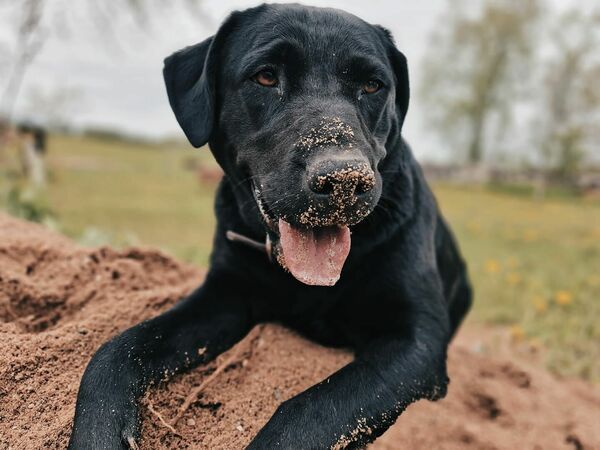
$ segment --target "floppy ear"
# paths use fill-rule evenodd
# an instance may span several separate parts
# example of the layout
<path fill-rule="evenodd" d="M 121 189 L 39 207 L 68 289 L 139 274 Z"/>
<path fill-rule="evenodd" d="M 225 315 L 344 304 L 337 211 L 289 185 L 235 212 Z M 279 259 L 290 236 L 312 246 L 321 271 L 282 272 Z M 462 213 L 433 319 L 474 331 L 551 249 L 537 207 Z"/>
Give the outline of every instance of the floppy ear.
<path fill-rule="evenodd" d="M 233 12 L 222 24 L 215 35 L 198 44 L 183 49 L 165 59 L 163 73 L 170 104 L 178 122 L 191 144 L 197 148 L 206 144 L 209 140 L 214 127 L 216 108 L 215 104 L 216 92 L 216 73 L 219 63 L 222 44 L 238 24 L 245 13 Z"/>
<path fill-rule="evenodd" d="M 396 79 L 396 106 L 400 127 L 401 129 L 407 113 L 408 109 L 410 94 L 409 77 L 406 57 L 392 44 L 390 47 L 390 57 L 392 64 Z"/>
<path fill-rule="evenodd" d="M 376 28 L 384 35 L 384 39 L 388 50 L 388 57 L 391 63 L 396 79 L 396 93 L 395 97 L 396 108 L 399 120 L 399 124 L 401 129 L 408 110 L 410 94 L 409 78 L 406 56 L 397 49 L 392 35 L 390 31 L 383 27 L 376 25 Z"/>
<path fill-rule="evenodd" d="M 191 144 L 197 148 L 205 145 L 208 141 L 213 127 L 214 117 L 214 81 L 208 57 L 215 37 L 211 37 L 200 43 L 183 49 L 165 59 L 163 73 L 165 83 L 170 104 L 177 120 Z"/>

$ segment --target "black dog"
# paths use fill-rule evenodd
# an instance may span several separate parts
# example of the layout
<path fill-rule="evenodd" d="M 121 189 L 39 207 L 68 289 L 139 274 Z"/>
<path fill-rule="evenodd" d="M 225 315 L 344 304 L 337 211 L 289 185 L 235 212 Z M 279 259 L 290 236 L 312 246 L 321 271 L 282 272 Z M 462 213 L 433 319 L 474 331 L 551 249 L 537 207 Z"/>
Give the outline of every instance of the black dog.
<path fill-rule="evenodd" d="M 410 99 L 406 58 L 396 49 L 389 32 L 341 11 L 290 5 L 265 5 L 230 15 L 215 36 L 166 58 L 164 73 L 170 103 L 183 130 L 195 148 L 208 144 L 226 174 L 216 197 L 217 226 L 210 270 L 202 287 L 166 313 L 132 328 L 100 347 L 87 367 L 79 391 L 70 449 L 118 449 L 133 446 L 139 430 L 136 400 L 150 382 L 160 379 L 165 372 L 180 372 L 211 360 L 244 337 L 259 322 L 278 321 L 323 344 L 351 348 L 356 359 L 323 382 L 284 402 L 248 447 L 254 449 L 297 449 L 358 448 L 380 436 L 409 404 L 421 398 L 443 398 L 447 388 L 446 357 L 448 343 L 470 305 L 471 295 L 464 263 L 419 168 L 400 132 Z"/>

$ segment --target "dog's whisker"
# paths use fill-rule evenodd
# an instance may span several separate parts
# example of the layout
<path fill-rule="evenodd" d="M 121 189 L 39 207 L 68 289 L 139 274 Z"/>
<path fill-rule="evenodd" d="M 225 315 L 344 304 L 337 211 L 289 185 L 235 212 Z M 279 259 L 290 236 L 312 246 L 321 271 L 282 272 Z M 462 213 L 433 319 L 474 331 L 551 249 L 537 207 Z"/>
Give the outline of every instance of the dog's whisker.
<path fill-rule="evenodd" d="M 240 180 L 233 185 L 234 190 L 238 188 L 243 184 L 249 181 L 257 179 L 261 175 L 251 175 L 247 177 Z"/>

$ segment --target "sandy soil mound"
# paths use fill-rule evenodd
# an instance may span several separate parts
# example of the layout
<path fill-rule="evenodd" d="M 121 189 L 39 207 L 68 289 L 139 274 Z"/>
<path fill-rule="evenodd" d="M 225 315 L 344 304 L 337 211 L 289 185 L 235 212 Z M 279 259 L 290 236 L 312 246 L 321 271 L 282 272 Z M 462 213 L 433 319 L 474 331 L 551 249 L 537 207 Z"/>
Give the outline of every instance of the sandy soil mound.
<path fill-rule="evenodd" d="M 203 271 L 178 263 L 156 251 L 135 249 L 117 251 L 106 248 L 86 250 L 40 227 L 0 215 L 0 449 L 64 449 L 67 443 L 79 381 L 86 364 L 95 349 L 110 336 L 139 321 L 158 314 L 202 281 Z M 580 381 L 559 381 L 540 369 L 502 357 L 492 359 L 472 350 L 473 335 L 467 329 L 451 347 L 449 369 L 452 381 L 448 398 L 437 403 L 421 402 L 411 407 L 371 449 L 600 449 L 600 391 Z M 143 432 L 141 449 L 242 449 L 282 401 L 318 381 L 350 360 L 350 354 L 317 346 L 280 327 L 269 325 L 256 328 L 246 340 L 213 363 L 150 390 L 143 400 Z M 172 429 L 168 428 L 187 400 L 188 406 Z"/>

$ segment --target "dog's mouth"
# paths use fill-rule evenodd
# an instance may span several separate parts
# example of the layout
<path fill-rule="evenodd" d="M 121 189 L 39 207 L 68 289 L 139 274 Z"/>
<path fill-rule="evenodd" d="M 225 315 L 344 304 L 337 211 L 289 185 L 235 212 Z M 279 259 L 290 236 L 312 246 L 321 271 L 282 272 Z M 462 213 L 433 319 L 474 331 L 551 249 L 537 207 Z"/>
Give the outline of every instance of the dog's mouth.
<path fill-rule="evenodd" d="M 325 226 L 309 227 L 294 225 L 282 218 L 275 218 L 262 198 L 258 189 L 253 187 L 254 196 L 263 219 L 267 226 L 278 239 L 274 240 L 273 253 L 279 264 L 301 282 L 308 285 L 321 286 L 334 286 L 340 277 L 342 269 L 350 250 L 351 241 L 349 225 L 343 224 L 333 224 Z"/>
<path fill-rule="evenodd" d="M 279 219 L 278 225 L 280 237 L 279 241 L 281 253 L 277 260 L 298 280 L 308 285 L 327 286 L 332 286 L 339 280 L 343 266 L 350 250 L 351 240 L 349 227 L 344 225 L 310 228 L 298 227 L 290 224 L 283 219 Z"/>

